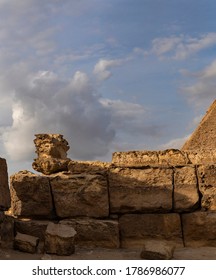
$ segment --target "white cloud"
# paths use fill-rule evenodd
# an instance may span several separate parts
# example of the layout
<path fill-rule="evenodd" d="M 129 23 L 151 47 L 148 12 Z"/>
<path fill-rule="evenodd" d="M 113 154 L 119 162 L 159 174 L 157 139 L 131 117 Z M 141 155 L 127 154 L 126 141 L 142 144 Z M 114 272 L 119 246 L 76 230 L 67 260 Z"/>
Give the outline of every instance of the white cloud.
<path fill-rule="evenodd" d="M 72 78 L 66 81 L 62 80 L 53 73 L 45 71 L 36 73 L 31 73 L 24 77 L 25 75 L 13 84 L 8 82 L 9 77 L 5 77 L 5 87 L 10 91 L 14 90 L 14 95 L 12 103 L 13 119 L 12 125 L 6 127 L 2 132 L 2 140 L 7 153 L 12 160 L 26 160 L 33 157 L 34 148 L 33 143 L 34 134 L 39 133 L 62 133 L 71 143 L 71 154 L 75 157 L 89 159 L 106 154 L 109 149 L 109 144 L 113 139 L 115 135 L 115 131 L 110 127 L 111 117 L 110 111 L 102 106 L 96 93 L 94 88 L 86 74 L 81 72 L 76 72 Z"/>
<path fill-rule="evenodd" d="M 213 33 L 208 33 L 203 35 L 199 37 L 193 37 L 185 35 L 167 37 L 155 38 L 152 42 L 152 47 L 148 54 L 154 54 L 161 58 L 167 57 L 170 58 L 177 60 L 183 60 L 196 53 L 200 51 L 208 48 L 212 46 L 216 45 L 216 33 L 211 32 Z"/>
<path fill-rule="evenodd" d="M 190 85 L 182 87 L 182 91 L 187 94 L 186 95 L 190 102 L 191 102 L 197 106 L 203 106 L 201 107 L 208 105 L 215 99 L 216 95 L 215 91 L 216 85 L 216 60 L 213 61 L 213 62 L 202 70 L 196 73 L 193 73 L 193 79 L 195 80 L 192 80 Z M 191 76 L 190 73 L 187 75 Z"/>
<path fill-rule="evenodd" d="M 121 59 L 110 60 L 102 59 L 100 59 L 98 63 L 95 65 L 93 73 L 94 73 L 100 81 L 105 80 L 112 76 L 112 73 L 110 69 L 114 67 L 120 66 L 125 61 Z"/>

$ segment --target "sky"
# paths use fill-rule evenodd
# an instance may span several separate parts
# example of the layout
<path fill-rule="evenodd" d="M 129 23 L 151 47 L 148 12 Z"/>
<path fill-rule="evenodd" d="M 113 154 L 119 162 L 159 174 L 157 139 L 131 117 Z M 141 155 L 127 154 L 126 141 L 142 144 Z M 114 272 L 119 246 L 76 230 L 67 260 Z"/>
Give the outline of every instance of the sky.
<path fill-rule="evenodd" d="M 31 170 L 31 165 L 36 155 L 33 141 L 37 133 L 61 133 L 71 146 L 67 156 L 74 160 L 95 160 L 110 161 L 114 151 L 145 150 L 161 150 L 169 148 L 180 148 L 196 127 L 210 105 L 216 97 L 216 20 L 215 16 L 216 0 L 45 0 L 0 0 L 0 157 L 6 158 L 9 175 L 24 169 Z"/>

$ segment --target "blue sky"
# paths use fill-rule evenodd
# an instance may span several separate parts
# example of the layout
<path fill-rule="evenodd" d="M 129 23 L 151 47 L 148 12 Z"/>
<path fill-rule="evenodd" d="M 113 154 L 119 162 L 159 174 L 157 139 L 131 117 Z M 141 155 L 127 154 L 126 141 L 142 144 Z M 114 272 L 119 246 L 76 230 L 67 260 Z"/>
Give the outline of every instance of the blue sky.
<path fill-rule="evenodd" d="M 36 133 L 62 133 L 70 144 L 69 157 L 73 159 L 110 161 L 113 151 L 138 150 L 156 150 L 170 148 L 180 148 L 199 122 L 205 112 L 216 96 L 216 21 L 215 16 L 216 4 L 213 0 L 68 0 L 0 0 L 0 142 L 0 155 L 7 159 L 10 174 L 23 169 L 31 169 L 31 164 L 35 156 L 33 140 Z"/>

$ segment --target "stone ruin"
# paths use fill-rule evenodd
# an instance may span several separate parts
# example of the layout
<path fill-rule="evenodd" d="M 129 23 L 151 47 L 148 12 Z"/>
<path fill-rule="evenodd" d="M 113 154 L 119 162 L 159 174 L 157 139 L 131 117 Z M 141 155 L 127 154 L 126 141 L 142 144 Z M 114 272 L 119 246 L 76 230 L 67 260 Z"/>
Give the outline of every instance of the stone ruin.
<path fill-rule="evenodd" d="M 86 161 L 75 161 L 67 158 L 68 144 L 61 134 L 37 134 L 35 141 L 37 157 L 33 163 L 33 168 L 44 174 L 38 175 L 28 171 L 21 171 L 10 176 L 10 196 L 7 181 L 6 160 L 0 159 L 0 200 L 1 236 L 2 246 L 12 246 L 16 249 L 27 252 L 44 252 L 49 254 L 66 255 L 73 254 L 76 248 L 143 248 L 141 258 L 172 258 L 173 248 L 184 247 L 198 247 L 207 246 L 216 247 L 216 152 L 214 139 L 205 135 L 216 133 L 216 103 L 214 102 L 198 128 L 184 146 L 182 150 L 172 149 L 161 151 L 142 151 L 114 152 L 112 162 Z M 202 137 L 201 128 L 206 132 Z M 205 145 L 197 144 L 204 141 Z M 192 149 L 196 142 L 197 148 Z"/>

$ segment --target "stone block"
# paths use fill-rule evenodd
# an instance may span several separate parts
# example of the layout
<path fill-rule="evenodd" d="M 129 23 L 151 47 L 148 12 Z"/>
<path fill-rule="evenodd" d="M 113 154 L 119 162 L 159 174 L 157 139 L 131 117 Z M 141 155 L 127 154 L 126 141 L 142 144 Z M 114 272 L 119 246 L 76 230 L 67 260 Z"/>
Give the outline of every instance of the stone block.
<path fill-rule="evenodd" d="M 216 150 L 209 149 L 203 150 L 200 149 L 196 151 L 192 150 L 184 151 L 186 153 L 191 164 L 197 165 L 202 164 L 212 164 L 216 163 Z"/>
<path fill-rule="evenodd" d="M 186 154 L 183 152 L 179 150 L 175 149 L 166 149 L 168 150 L 158 151 L 135 151 L 121 152 L 117 152 L 113 153 L 112 159 L 112 163 L 117 167 L 141 167 L 150 165 L 153 166 L 158 166 L 162 165 L 169 166 L 184 165 L 189 163 L 189 161 Z"/>
<path fill-rule="evenodd" d="M 67 151 L 69 150 L 69 146 L 67 141 L 63 138 L 63 135 L 59 134 L 36 134 L 36 139 L 35 137 L 34 141 L 36 148 L 36 152 L 38 156 L 38 158 L 34 159 L 32 166 L 36 171 L 41 172 L 44 174 L 48 175 L 62 171 L 67 171 L 68 169 L 68 164 L 70 160 L 67 156 Z"/>
<path fill-rule="evenodd" d="M 49 220 L 38 220 L 23 218 L 18 218 L 14 220 L 15 224 L 15 232 L 19 232 L 20 233 L 29 235 L 37 237 L 42 241 L 44 241 L 45 237 L 45 232 L 49 222 Z"/>
<path fill-rule="evenodd" d="M 112 163 L 117 167 L 142 167 L 148 165 L 158 165 L 159 162 L 158 157 L 158 153 L 155 151 L 130 151 L 126 152 L 114 152 L 112 156 Z"/>
<path fill-rule="evenodd" d="M 143 213 L 148 212 L 169 212 L 172 208 L 172 198 L 173 186 L 172 182 L 173 178 L 173 172 L 172 168 L 154 167 L 147 167 L 142 169 L 122 168 L 114 168 L 110 169 L 109 174 L 109 183 L 110 205 L 110 213 L 128 213 L 139 212 Z"/>
<path fill-rule="evenodd" d="M 10 216 L 4 215 L 4 217 L 1 224 L 0 229 L 1 245 L 6 248 L 6 247 L 11 248 L 13 246 L 14 236 L 14 218 Z"/>
<path fill-rule="evenodd" d="M 182 219 L 183 233 L 185 246 L 190 247 L 203 247 L 207 246 L 212 247 L 216 247 L 216 212 L 212 212 L 208 211 L 205 212 L 199 211 L 191 213 L 183 214 L 182 215 Z"/>
<path fill-rule="evenodd" d="M 36 253 L 37 247 L 39 242 L 39 238 L 32 236 L 24 234 L 18 233 L 17 232 L 14 242 L 14 249 L 25 252 L 30 253 Z"/>
<path fill-rule="evenodd" d="M 199 208 L 200 205 L 198 188 L 198 184 L 196 176 L 196 171 L 194 166 L 188 166 L 190 165 L 187 166 L 175 167 L 174 172 L 174 212 L 181 212 L 192 211 L 198 208 Z"/>
<path fill-rule="evenodd" d="M 10 192 L 9 188 L 8 179 L 7 164 L 5 159 L 1 158 L 0 159 L 0 211 L 8 210 L 10 206 L 11 201 L 10 200 Z"/>
<path fill-rule="evenodd" d="M 75 251 L 75 240 L 76 232 L 72 226 L 60 224 L 57 224 L 50 222 L 47 227 L 45 235 L 45 253 L 51 254 L 64 255 L 70 255 L 74 253 Z"/>
<path fill-rule="evenodd" d="M 75 229 L 77 233 L 76 238 L 76 245 L 80 247 L 87 248 L 101 247 L 102 248 L 119 248 L 119 230 L 118 221 L 111 220 L 107 220 L 89 219 L 83 218 L 85 219 L 73 219 L 63 220 L 59 223 L 62 224 L 66 224 L 71 226 Z"/>
<path fill-rule="evenodd" d="M 50 188 L 49 179 L 45 176 L 40 176 L 28 171 L 20 171 L 10 177 L 10 184 L 11 198 L 12 202 L 11 207 L 12 214 L 16 216 L 31 217 L 51 217 L 53 213 L 53 209 L 52 198 Z"/>
<path fill-rule="evenodd" d="M 61 218 L 75 217 L 78 216 L 101 217 L 107 217 L 109 214 L 109 209 L 108 194 L 107 181 L 105 177 L 101 175 L 90 175 L 86 174 L 78 175 L 73 175 L 69 173 L 58 173 L 57 175 L 50 178 L 50 182 L 52 190 L 55 207 L 57 216 Z"/>
<path fill-rule="evenodd" d="M 166 149 L 168 150 L 158 151 L 159 165 L 162 165 L 175 166 L 188 164 L 189 162 L 187 155 L 183 152 L 177 149 Z"/>
<path fill-rule="evenodd" d="M 162 241 L 154 240 L 150 240 L 146 241 L 141 252 L 140 256 L 142 259 L 151 260 L 168 260 L 172 259 L 175 247 L 174 245 L 171 245 L 166 242 Z"/>
<path fill-rule="evenodd" d="M 176 213 L 171 213 L 167 214 L 130 214 L 122 215 L 119 220 L 120 233 L 121 239 L 121 247 L 126 248 L 142 248 L 147 240 L 154 240 L 165 241 L 169 244 L 178 247 L 182 247 L 183 245 L 181 222 L 180 215 Z"/>
<path fill-rule="evenodd" d="M 111 165 L 110 163 L 97 161 L 73 161 L 71 160 L 68 165 L 68 171 L 69 171 L 73 174 L 87 173 L 90 174 L 102 174 L 106 175 Z"/>
<path fill-rule="evenodd" d="M 201 201 L 201 205 L 202 209 L 215 211 L 216 209 L 216 165 L 202 165 L 198 167 L 198 173 L 199 191 L 201 192 L 202 196 Z"/>

